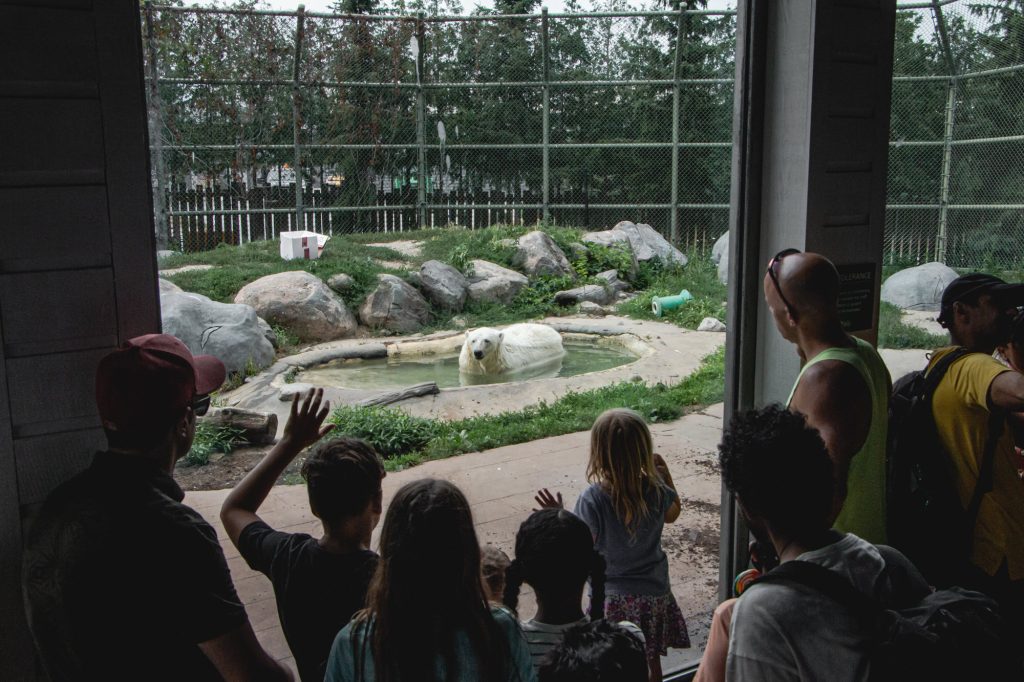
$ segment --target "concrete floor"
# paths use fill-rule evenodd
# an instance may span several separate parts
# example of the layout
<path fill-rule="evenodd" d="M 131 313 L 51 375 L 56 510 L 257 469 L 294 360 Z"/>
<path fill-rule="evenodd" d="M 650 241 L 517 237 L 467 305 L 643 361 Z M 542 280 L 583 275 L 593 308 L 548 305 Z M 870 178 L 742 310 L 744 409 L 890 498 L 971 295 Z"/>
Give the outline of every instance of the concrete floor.
<path fill-rule="evenodd" d="M 722 408 L 721 404 L 679 420 L 651 426 L 657 449 L 669 464 L 683 503 L 683 511 L 676 523 L 665 527 L 662 543 L 669 558 L 672 589 L 687 620 L 693 648 L 686 650 L 672 650 L 663 663 L 666 671 L 697 656 L 705 643 L 713 609 L 717 601 L 717 587 L 720 487 L 715 450 L 720 437 Z M 533 495 L 540 486 L 561 492 L 569 509 L 584 488 L 589 434 L 582 432 L 430 462 L 406 471 L 390 474 L 384 480 L 385 507 L 396 490 L 404 483 L 428 476 L 451 480 L 464 491 L 472 505 L 480 543 L 493 543 L 512 556 L 515 532 L 534 507 Z M 227 491 L 188 492 L 184 502 L 197 509 L 217 529 L 238 591 L 261 643 L 272 655 L 294 668 L 294 663 L 280 627 L 272 587 L 264 576 L 249 569 L 226 537 L 217 514 Z M 261 510 L 261 516 L 276 529 L 319 534 L 318 524 L 310 512 L 304 486 L 284 486 L 275 488 Z M 520 605 L 521 616 L 528 619 L 536 608 L 531 594 L 524 591 Z"/>

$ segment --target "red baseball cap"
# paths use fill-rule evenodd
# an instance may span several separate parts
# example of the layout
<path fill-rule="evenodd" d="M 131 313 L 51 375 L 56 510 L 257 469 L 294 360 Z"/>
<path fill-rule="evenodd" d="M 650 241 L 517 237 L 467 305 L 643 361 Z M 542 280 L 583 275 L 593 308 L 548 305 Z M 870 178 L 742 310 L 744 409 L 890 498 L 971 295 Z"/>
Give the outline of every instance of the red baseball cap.
<path fill-rule="evenodd" d="M 226 376 L 225 366 L 218 358 L 209 355 L 193 356 L 186 345 L 174 336 L 163 334 L 149 334 L 130 339 L 119 348 L 101 359 L 96 373 L 96 400 L 101 420 L 107 430 L 140 435 L 158 433 L 170 428 L 197 396 L 209 394 L 221 386 Z"/>

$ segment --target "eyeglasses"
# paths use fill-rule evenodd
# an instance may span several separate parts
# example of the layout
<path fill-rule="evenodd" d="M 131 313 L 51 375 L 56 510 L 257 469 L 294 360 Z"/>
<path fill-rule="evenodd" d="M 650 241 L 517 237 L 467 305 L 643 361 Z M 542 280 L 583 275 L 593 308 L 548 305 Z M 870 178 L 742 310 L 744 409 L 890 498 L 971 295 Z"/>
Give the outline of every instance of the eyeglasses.
<path fill-rule="evenodd" d="M 195 397 L 192 404 L 192 410 L 196 417 L 206 415 L 211 403 L 211 396 L 209 394 Z"/>
<path fill-rule="evenodd" d="M 800 250 L 793 248 L 788 248 L 780 251 L 770 260 L 767 268 L 767 272 L 779 296 L 786 307 L 787 311 L 792 314 L 793 308 L 783 293 L 780 286 L 777 270 L 782 260 L 787 256 L 800 253 Z"/>

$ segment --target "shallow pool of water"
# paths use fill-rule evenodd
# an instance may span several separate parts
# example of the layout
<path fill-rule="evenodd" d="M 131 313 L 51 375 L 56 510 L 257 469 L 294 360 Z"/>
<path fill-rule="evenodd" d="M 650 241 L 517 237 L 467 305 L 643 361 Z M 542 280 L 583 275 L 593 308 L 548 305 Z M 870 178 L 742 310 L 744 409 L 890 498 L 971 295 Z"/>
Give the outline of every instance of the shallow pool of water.
<path fill-rule="evenodd" d="M 521 372 L 486 377 L 459 374 L 458 353 L 451 354 L 366 360 L 354 359 L 332 361 L 303 371 L 296 377 L 296 381 L 322 386 L 332 386 L 356 389 L 385 389 L 406 387 L 432 381 L 442 389 L 471 385 L 502 383 L 540 378 L 566 377 L 614 368 L 635 361 L 638 357 L 621 346 L 611 346 L 586 343 L 564 343 L 566 354 L 560 361 Z"/>

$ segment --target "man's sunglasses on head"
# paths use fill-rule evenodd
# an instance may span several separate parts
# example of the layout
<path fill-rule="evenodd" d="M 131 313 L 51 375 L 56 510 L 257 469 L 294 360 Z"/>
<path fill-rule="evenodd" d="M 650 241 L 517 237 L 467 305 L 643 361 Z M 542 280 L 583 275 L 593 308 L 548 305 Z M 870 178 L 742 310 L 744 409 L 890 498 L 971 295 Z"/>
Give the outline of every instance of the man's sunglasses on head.
<path fill-rule="evenodd" d="M 782 260 L 787 256 L 800 253 L 800 250 L 793 248 L 788 248 L 780 251 L 770 260 L 767 269 L 767 273 L 773 283 L 774 287 L 785 306 L 787 310 L 792 314 L 793 308 L 783 293 L 781 289 L 778 277 L 778 271 Z"/>

